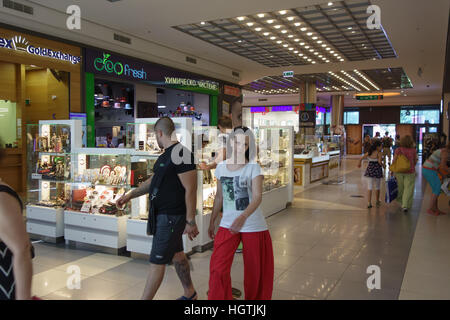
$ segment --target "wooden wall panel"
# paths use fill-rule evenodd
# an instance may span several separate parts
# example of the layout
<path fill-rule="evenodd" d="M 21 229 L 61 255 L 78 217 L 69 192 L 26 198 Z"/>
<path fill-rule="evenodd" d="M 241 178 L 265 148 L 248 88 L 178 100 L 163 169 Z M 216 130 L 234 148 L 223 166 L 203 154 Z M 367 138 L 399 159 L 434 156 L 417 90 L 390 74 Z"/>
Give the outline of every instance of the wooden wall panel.
<path fill-rule="evenodd" d="M 70 75 L 70 108 L 69 112 L 85 112 L 82 107 L 81 80 L 81 74 L 78 72 L 71 72 Z"/>
<path fill-rule="evenodd" d="M 407 136 L 405 135 L 409 135 L 413 138 L 414 142 L 416 140 L 415 133 L 415 125 L 407 124 L 397 124 L 396 127 L 396 134 L 400 135 L 400 137 Z"/>
<path fill-rule="evenodd" d="M 8 100 L 16 102 L 17 101 L 16 90 L 16 68 L 15 64 L 11 63 L 3 62 L 0 61 L 0 100 Z"/>
<path fill-rule="evenodd" d="M 53 119 L 53 115 L 55 116 L 54 119 L 69 119 L 69 73 L 60 73 L 62 79 L 59 82 L 52 73 L 47 68 L 48 93 L 47 91 L 48 108 L 48 112 L 51 117 L 47 119 Z M 51 98 L 56 95 L 56 99 Z"/>
<path fill-rule="evenodd" d="M 362 125 L 347 125 L 346 128 L 346 132 L 347 142 L 346 140 L 347 148 L 347 154 L 352 155 L 362 154 Z"/>
<path fill-rule="evenodd" d="M 48 103 L 48 98 L 47 94 L 48 90 L 48 78 L 46 68 L 41 70 L 31 70 L 26 72 L 26 81 L 25 79 L 26 86 L 25 99 L 29 99 L 31 103 L 27 106 L 25 106 L 24 116 L 26 123 L 38 123 L 39 120 L 47 120 L 51 119 L 51 113 L 47 107 Z"/>

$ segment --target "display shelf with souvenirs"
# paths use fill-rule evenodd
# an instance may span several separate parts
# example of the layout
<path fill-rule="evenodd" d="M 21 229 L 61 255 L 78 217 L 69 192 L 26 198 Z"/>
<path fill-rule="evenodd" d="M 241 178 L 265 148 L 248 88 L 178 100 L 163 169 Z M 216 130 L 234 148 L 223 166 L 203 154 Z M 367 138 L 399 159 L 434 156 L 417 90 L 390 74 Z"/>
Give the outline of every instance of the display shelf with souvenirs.
<path fill-rule="evenodd" d="M 146 155 L 160 155 L 163 151 L 159 147 L 156 139 L 156 135 L 154 129 L 155 124 L 159 118 L 138 118 L 135 123 L 127 123 L 127 147 L 132 148 L 138 152 L 135 154 Z M 183 118 L 171 118 L 175 125 L 176 138 L 181 143 L 192 151 L 192 119 L 188 118 Z"/>
<path fill-rule="evenodd" d="M 35 238 L 39 238 L 53 242 L 60 240 L 64 236 L 63 223 L 63 211 L 67 201 L 68 189 L 67 183 L 71 177 L 71 150 L 75 147 L 81 147 L 82 137 L 82 124 L 80 120 L 55 120 L 51 121 L 41 121 L 37 124 L 27 124 L 27 204 L 26 208 L 27 214 L 27 230 Z"/>
<path fill-rule="evenodd" d="M 82 148 L 74 151 L 71 157 L 72 178 L 68 184 L 68 199 L 65 210 L 65 221 L 64 234 L 66 241 L 88 244 L 118 250 L 124 249 L 126 245 L 126 224 L 130 211 L 129 203 L 123 207 L 117 206 L 117 200 L 130 190 L 131 168 L 131 159 L 127 149 L 110 149 Z"/>
<path fill-rule="evenodd" d="M 261 166 L 264 177 L 263 188 L 263 198 L 261 206 L 263 213 L 266 217 L 279 211 L 285 208 L 288 204 L 292 202 L 293 196 L 293 145 L 294 133 L 292 125 L 287 127 L 260 127 L 255 129 L 255 135 L 258 148 L 258 162 Z"/>

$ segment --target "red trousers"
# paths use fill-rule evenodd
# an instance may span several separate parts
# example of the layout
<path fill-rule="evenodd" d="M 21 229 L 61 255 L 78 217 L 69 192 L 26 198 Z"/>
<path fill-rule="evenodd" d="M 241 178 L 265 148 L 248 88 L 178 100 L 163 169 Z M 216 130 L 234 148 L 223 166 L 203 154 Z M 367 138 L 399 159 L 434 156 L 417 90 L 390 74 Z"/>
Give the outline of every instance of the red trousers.
<path fill-rule="evenodd" d="M 274 275 L 274 260 L 272 242 L 269 231 L 233 234 L 228 229 L 220 227 L 214 239 L 214 248 L 210 263 L 210 275 L 208 300 L 232 300 L 231 272 L 231 268 L 234 256 L 241 240 L 243 244 L 244 274 L 244 291 L 246 300 L 271 300 L 272 296 Z"/>

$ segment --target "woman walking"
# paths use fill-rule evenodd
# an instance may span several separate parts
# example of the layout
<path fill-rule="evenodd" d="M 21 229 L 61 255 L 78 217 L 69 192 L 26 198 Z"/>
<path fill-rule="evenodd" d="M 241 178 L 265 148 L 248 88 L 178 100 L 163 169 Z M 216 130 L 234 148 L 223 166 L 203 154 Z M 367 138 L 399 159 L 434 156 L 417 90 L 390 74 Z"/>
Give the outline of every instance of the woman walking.
<path fill-rule="evenodd" d="M 427 211 L 428 214 L 436 216 L 441 215 L 445 215 L 446 213 L 438 209 L 438 198 L 441 192 L 442 178 L 449 174 L 449 169 L 448 162 L 450 154 L 450 140 L 446 147 L 437 150 L 432 153 L 430 157 L 426 160 L 423 166 L 422 173 L 423 175 L 430 185 L 432 189 L 432 195 L 431 200 L 430 207 Z"/>
<path fill-rule="evenodd" d="M 394 173 L 398 184 L 398 192 L 397 201 L 401 204 L 403 212 L 407 212 L 412 206 L 415 184 L 415 167 L 418 161 L 417 151 L 414 145 L 414 142 L 411 136 L 408 135 L 401 138 L 399 146 L 395 151 L 394 156 L 393 163 L 397 160 L 400 155 L 405 156 L 409 161 L 411 166 L 409 171 L 401 173 Z"/>
<path fill-rule="evenodd" d="M 22 203 L 18 195 L 11 187 L 4 183 L 0 180 L 0 300 L 31 300 L 32 269 L 31 254 L 31 246 L 23 218 L 22 211 Z M 0 163 L 2 159 L 3 152 L 0 148 Z"/>
<path fill-rule="evenodd" d="M 214 241 L 214 248 L 210 263 L 209 300 L 229 300 L 233 299 L 230 273 L 234 255 L 241 240 L 243 244 L 244 274 L 244 282 L 245 300 L 270 300 L 272 296 L 274 273 L 274 261 L 272 243 L 265 219 L 260 208 L 262 193 L 263 176 L 260 167 L 255 161 L 256 150 L 255 139 L 251 131 L 245 127 L 236 127 L 230 135 L 227 148 L 228 159 L 218 164 L 215 172 L 218 182 L 216 195 L 209 230 L 209 235 Z M 219 214 L 223 206 L 223 214 L 218 232 L 214 236 L 215 226 L 215 220 Z"/>
<path fill-rule="evenodd" d="M 382 144 L 380 140 L 376 139 L 372 143 L 367 153 L 361 157 L 358 164 L 358 168 L 361 168 L 361 164 L 363 160 L 367 158 L 369 162 L 364 176 L 368 178 L 368 209 L 372 208 L 372 190 L 375 190 L 376 196 L 376 205 L 378 208 L 381 204 L 380 199 L 380 193 L 381 181 L 383 177 L 382 160 L 382 154 L 381 152 Z"/>

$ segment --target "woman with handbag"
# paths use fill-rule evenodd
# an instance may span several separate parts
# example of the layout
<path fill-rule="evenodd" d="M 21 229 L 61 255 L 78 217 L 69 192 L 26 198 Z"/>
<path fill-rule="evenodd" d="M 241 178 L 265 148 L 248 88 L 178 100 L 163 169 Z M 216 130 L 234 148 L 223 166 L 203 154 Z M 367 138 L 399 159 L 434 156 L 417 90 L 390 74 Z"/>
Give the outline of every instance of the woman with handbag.
<path fill-rule="evenodd" d="M 11 187 L 4 183 L 0 180 L 0 300 L 31 300 L 32 266 L 31 257 L 32 259 L 31 244 L 26 229 L 22 213 L 22 203 L 18 195 Z M 3 157 L 3 150 L 0 149 L 0 163 Z"/>
<path fill-rule="evenodd" d="M 393 162 L 390 168 L 393 173 L 394 171 L 398 186 L 398 193 L 397 200 L 400 204 L 405 214 L 412 206 L 415 184 L 415 167 L 418 161 L 417 151 L 414 145 L 414 142 L 411 136 L 408 135 L 401 138 L 399 146 L 395 151 Z"/>
<path fill-rule="evenodd" d="M 433 152 L 429 158 L 424 163 L 422 171 L 423 175 L 430 185 L 432 189 L 432 193 L 430 207 L 427 211 L 428 214 L 435 216 L 441 215 L 445 215 L 446 213 L 438 209 L 438 198 L 441 192 L 442 192 L 441 188 L 442 182 L 443 177 L 449 174 L 449 169 L 448 162 L 450 154 L 450 140 L 446 147 L 437 150 Z"/>

